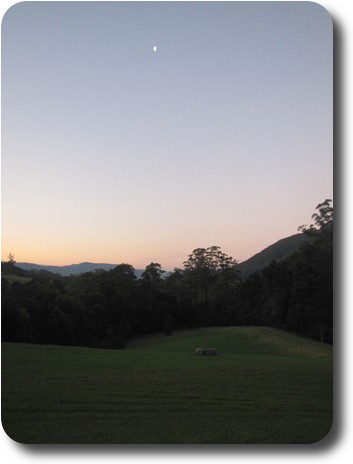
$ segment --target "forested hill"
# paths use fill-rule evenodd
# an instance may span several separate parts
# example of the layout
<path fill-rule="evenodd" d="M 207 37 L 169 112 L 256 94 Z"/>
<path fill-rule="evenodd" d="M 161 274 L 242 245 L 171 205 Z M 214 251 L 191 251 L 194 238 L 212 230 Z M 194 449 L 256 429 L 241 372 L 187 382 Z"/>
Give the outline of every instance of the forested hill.
<path fill-rule="evenodd" d="M 291 331 L 332 344 L 333 326 L 333 210 L 330 199 L 316 206 L 319 212 L 313 215 L 314 225 L 300 227 L 304 234 L 279 241 L 250 260 L 254 264 L 255 258 L 262 271 L 242 278 L 239 271 L 244 264 L 238 265 L 236 260 L 222 252 L 219 246 L 194 249 L 183 264 L 185 268 L 166 273 L 159 263 L 151 262 L 138 279 L 135 270 L 130 264 L 120 264 L 107 271 L 81 273 L 77 275 L 63 276 L 43 270 L 25 271 L 16 266 L 13 255 L 9 254 L 9 262 L 2 263 L 2 341 L 43 343 L 86 346 L 105 348 L 122 348 L 127 340 L 137 336 L 160 332 L 170 335 L 174 329 L 214 326 L 268 326 Z"/>
<path fill-rule="evenodd" d="M 301 232 L 300 234 L 296 234 L 286 238 L 282 239 L 271 245 L 247 260 L 238 264 L 237 269 L 241 271 L 243 279 L 255 272 L 259 272 L 274 261 L 278 262 L 285 259 L 298 250 L 301 244 L 309 239 L 309 237 Z"/>
<path fill-rule="evenodd" d="M 271 245 L 247 260 L 238 264 L 238 268 L 242 273 L 243 278 L 248 277 L 251 273 L 260 271 L 267 266 L 273 261 L 279 261 L 285 259 L 297 250 L 302 243 L 309 238 L 304 234 L 298 234 L 282 239 Z M 25 271 L 36 270 L 36 271 L 43 270 L 48 271 L 63 276 L 76 275 L 97 270 L 102 270 L 109 271 L 118 265 L 116 264 L 84 262 L 78 264 L 74 264 L 61 266 L 42 265 L 24 262 L 20 262 L 15 265 Z M 135 269 L 136 278 L 140 278 L 143 270 L 139 269 Z"/>

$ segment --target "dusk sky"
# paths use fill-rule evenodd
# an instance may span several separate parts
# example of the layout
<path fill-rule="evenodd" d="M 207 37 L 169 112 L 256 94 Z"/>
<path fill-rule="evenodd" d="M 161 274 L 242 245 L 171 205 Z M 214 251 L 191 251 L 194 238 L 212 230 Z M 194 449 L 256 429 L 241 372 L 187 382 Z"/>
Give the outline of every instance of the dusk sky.
<path fill-rule="evenodd" d="M 332 20 L 324 8 L 312 2 L 141 2 L 39 2 L 15 4 L 5 15 L 2 25 L 2 261 L 12 252 L 17 260 L 57 266 L 85 261 L 132 264 L 136 268 L 143 268 L 152 261 L 160 263 L 166 271 L 181 266 L 194 248 L 216 245 L 240 262 L 280 239 L 296 233 L 299 225 L 310 223 L 317 204 L 333 196 L 332 73 Z"/>

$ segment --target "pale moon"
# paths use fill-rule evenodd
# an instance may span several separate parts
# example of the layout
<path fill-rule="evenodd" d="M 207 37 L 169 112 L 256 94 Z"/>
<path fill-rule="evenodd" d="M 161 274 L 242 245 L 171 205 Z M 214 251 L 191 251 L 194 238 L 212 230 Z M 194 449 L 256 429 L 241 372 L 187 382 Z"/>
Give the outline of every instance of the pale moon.
<path fill-rule="evenodd" d="M 157 52 L 157 46 L 154 46 L 153 49 L 154 52 Z"/>

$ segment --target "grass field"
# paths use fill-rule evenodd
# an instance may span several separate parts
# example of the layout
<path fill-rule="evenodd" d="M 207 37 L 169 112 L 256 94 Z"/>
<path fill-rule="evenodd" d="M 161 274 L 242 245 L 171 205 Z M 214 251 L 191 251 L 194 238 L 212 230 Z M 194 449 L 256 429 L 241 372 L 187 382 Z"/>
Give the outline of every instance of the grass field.
<path fill-rule="evenodd" d="M 248 443 L 313 443 L 322 439 L 329 432 L 332 421 L 332 347 L 271 329 L 251 327 L 233 327 L 180 331 L 169 337 L 160 335 L 149 336 L 134 340 L 123 350 L 106 350 L 72 347 L 45 346 L 25 344 L 2 344 L 2 421 L 4 429 L 11 438 L 22 443 L 154 443 L 208 443 L 225 444 Z M 216 347 L 220 355 L 213 357 L 195 356 L 195 348 L 200 347 Z"/>
<path fill-rule="evenodd" d="M 22 284 L 30 283 L 29 282 L 33 279 L 30 277 L 21 276 L 15 275 L 2 275 L 2 279 L 3 278 L 9 282 L 11 284 L 15 282 Z"/>

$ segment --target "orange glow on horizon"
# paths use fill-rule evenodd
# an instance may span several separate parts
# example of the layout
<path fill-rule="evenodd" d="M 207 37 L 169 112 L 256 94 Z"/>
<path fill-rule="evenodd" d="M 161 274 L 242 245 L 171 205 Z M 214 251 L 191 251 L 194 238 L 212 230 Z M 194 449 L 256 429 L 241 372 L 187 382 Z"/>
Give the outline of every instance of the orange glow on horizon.
<path fill-rule="evenodd" d="M 130 264 L 136 269 L 144 269 L 150 262 L 159 262 L 164 270 L 170 271 L 177 267 L 183 269 L 183 262 L 187 260 L 188 256 L 196 248 L 216 245 L 221 247 L 222 251 L 240 262 L 245 260 L 277 241 L 296 232 L 284 231 L 280 234 L 266 233 L 261 238 L 245 232 L 241 236 L 239 233 L 233 241 L 232 237 L 224 238 L 223 242 L 215 237 L 211 240 L 204 237 L 188 239 L 185 238 L 185 242 L 177 241 L 173 242 L 174 236 L 170 241 L 159 244 L 157 240 L 143 240 L 117 245 L 112 238 L 103 242 L 98 240 L 96 244 L 91 240 L 87 239 L 67 241 L 59 240 L 45 242 L 44 237 L 40 237 L 30 242 L 19 235 L 13 236 L 10 240 L 3 236 L 1 260 L 7 262 L 9 253 L 13 254 L 16 262 L 27 262 L 44 265 L 62 266 L 84 262 L 117 264 L 124 263 Z"/>

